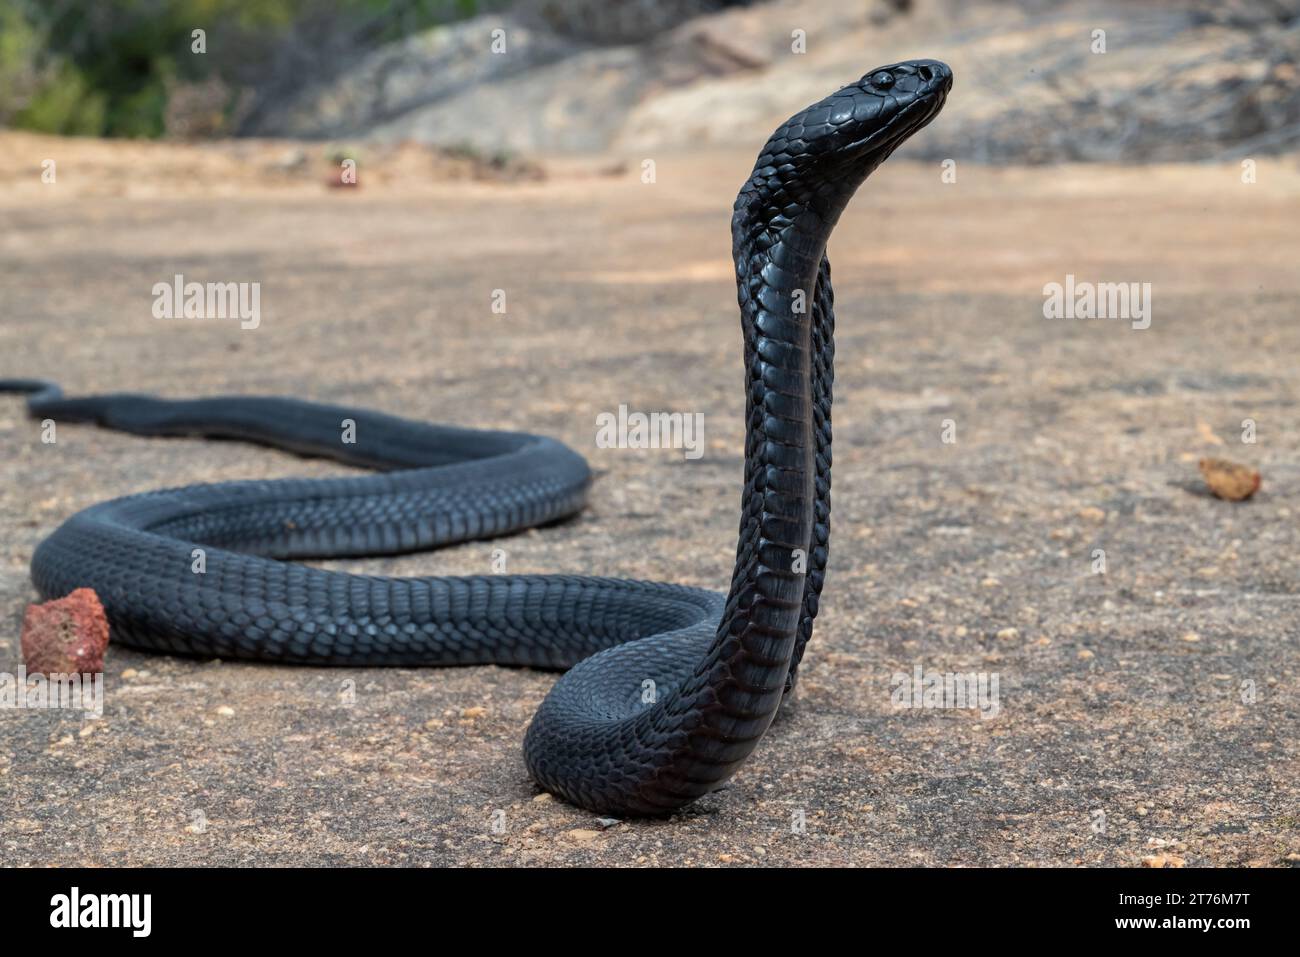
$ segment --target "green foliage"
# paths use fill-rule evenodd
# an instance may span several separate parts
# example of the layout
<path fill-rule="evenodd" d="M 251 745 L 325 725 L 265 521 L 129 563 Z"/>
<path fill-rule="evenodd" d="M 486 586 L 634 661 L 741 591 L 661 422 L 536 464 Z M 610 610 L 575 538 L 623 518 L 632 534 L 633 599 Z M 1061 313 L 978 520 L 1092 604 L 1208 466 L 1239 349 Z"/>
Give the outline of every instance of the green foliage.
<path fill-rule="evenodd" d="M 68 135 L 98 135 L 104 131 L 107 108 L 107 95 L 89 88 L 82 73 L 65 64 L 40 89 L 15 118 L 16 125 L 36 131 Z"/>
<path fill-rule="evenodd" d="M 37 61 L 42 38 L 20 9 L 10 0 L 0 0 L 0 124 L 4 124 L 22 109 L 39 84 Z"/>
<path fill-rule="evenodd" d="M 177 83 L 196 83 L 215 77 L 232 88 L 257 88 L 262 78 L 279 94 L 285 89 L 282 75 L 272 87 L 281 52 L 293 48 L 296 62 L 328 61 L 338 51 L 360 50 L 497 4 L 480 0 L 66 0 L 0 0 L 0 123 L 61 134 L 155 137 L 164 133 L 169 98 Z M 206 53 L 192 52 L 192 32 L 200 28 L 206 32 Z"/>

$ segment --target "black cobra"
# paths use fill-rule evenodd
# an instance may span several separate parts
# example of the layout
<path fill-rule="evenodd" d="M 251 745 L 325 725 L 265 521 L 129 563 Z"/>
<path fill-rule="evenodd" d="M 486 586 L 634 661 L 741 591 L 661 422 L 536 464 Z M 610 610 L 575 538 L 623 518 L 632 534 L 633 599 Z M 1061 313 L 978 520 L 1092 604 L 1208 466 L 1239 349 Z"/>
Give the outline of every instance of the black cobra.
<path fill-rule="evenodd" d="M 71 517 L 39 546 L 32 561 L 32 581 L 47 598 L 87 586 L 99 593 L 117 642 L 160 652 L 319 665 L 463 665 L 493 663 L 568 670 L 545 699 L 526 734 L 525 759 L 540 786 L 586 808 L 603 813 L 664 814 L 721 785 L 749 755 L 776 715 L 813 629 L 828 554 L 833 340 L 832 289 L 824 246 L 855 189 L 899 145 L 938 114 L 952 82 L 949 69 L 924 59 L 879 68 L 791 118 L 771 136 L 735 203 L 732 230 L 745 359 L 746 418 L 745 471 L 735 568 L 728 596 L 667 584 L 582 576 L 376 577 L 326 571 L 283 559 L 397 553 L 509 533 L 572 514 L 584 506 L 591 475 L 582 457 L 544 436 L 438 427 L 363 410 L 271 397 L 227 397 L 176 401 L 129 393 L 66 399 L 55 385 L 35 380 L 0 380 L 5 391 L 26 391 L 31 414 L 60 421 L 89 421 L 136 434 L 233 437 L 379 469 L 379 474 L 318 480 L 242 481 L 143 493 L 98 504 Z M 350 418 L 355 443 L 339 441 Z"/>

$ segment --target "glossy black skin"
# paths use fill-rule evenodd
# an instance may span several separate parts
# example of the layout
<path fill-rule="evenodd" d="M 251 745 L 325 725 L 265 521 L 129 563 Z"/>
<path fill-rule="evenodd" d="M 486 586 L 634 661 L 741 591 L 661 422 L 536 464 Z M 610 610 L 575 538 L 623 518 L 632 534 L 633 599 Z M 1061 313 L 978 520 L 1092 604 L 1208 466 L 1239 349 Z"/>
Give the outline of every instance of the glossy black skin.
<path fill-rule="evenodd" d="M 579 576 L 518 576 L 387 578 L 322 571 L 285 559 L 402 552 L 515 531 L 571 514 L 584 506 L 591 474 L 581 456 L 545 437 L 434 426 L 363 410 L 268 397 L 227 397 L 180 401 L 126 394 L 69 399 L 41 380 L 0 380 L 0 390 L 26 392 L 32 416 L 86 422 L 146 435 L 202 435 L 244 439 L 382 469 L 364 477 L 224 483 L 145 493 L 99 504 L 71 517 L 40 545 L 31 564 L 34 584 L 48 598 L 85 586 L 95 589 L 109 615 L 114 642 L 168 653 L 320 665 L 436 665 L 498 663 L 568 670 L 541 706 L 526 736 L 525 762 L 540 785 L 583 807 L 606 814 L 662 814 L 679 807 L 724 782 L 757 745 L 791 687 L 818 608 L 829 544 L 834 316 L 826 241 L 853 192 L 894 149 L 939 113 L 952 77 L 937 61 L 913 61 L 877 69 L 793 117 L 770 137 L 736 201 L 732 227 L 744 345 L 747 432 L 737 560 L 728 595 L 673 585 Z M 356 444 L 340 444 L 340 421 L 356 421 Z M 203 548 L 206 571 L 193 572 L 195 548 Z"/>

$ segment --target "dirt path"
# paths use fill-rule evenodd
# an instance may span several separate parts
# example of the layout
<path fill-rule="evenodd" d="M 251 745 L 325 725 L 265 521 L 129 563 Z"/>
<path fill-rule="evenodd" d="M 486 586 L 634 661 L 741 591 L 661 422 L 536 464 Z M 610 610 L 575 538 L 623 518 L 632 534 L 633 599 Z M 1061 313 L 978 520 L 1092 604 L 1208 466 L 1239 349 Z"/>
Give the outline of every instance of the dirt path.
<path fill-rule="evenodd" d="M 960 170 L 957 184 L 940 184 L 938 167 L 890 163 L 849 210 L 832 244 L 839 317 L 834 526 L 828 591 L 794 707 L 727 788 L 671 821 L 609 825 L 538 793 L 521 763 L 521 734 L 554 676 L 508 669 L 330 671 L 160 658 L 111 647 L 105 715 L 0 710 L 0 863 L 713 864 L 1133 864 L 1160 854 L 1195 864 L 1294 864 L 1300 851 L 1296 636 L 1300 635 L 1299 275 L 1294 267 L 1300 172 L 1290 160 L 1260 165 L 1258 184 L 1242 185 L 1237 166 Z M 599 473 L 590 509 L 564 526 L 428 555 L 329 564 L 382 574 L 489 572 L 493 548 L 506 549 L 509 571 L 595 573 L 723 587 L 734 549 L 743 401 L 727 227 L 730 203 L 753 154 L 659 156 L 655 184 L 558 168 L 544 184 L 441 183 L 423 188 L 130 197 L 23 188 L 0 198 L 0 372 L 54 376 L 74 392 L 127 389 L 173 395 L 274 392 L 368 405 L 416 417 L 547 432 L 584 453 Z M 20 613 L 33 594 L 25 572 L 36 543 L 71 512 L 111 495 L 207 480 L 340 472 L 338 467 L 227 443 L 143 440 L 68 424 L 50 447 L 13 399 L 0 400 L 0 672 L 17 670 Z M 696 462 L 672 451 L 596 448 L 595 417 L 624 403 L 633 410 L 704 412 L 707 452 Z M 261 282 L 261 324 L 153 319 L 151 287 L 179 273 L 191 280 Z M 1044 283 L 1081 280 L 1153 283 L 1150 329 L 1120 321 L 1043 319 Z M 998 675 L 998 714 L 892 707 L 893 675 L 925 670 Z M 1242 505 L 1203 494 L 1195 461 L 1205 454 L 1239 459 L 1262 469 L 1263 491 Z M 37 148 L 5 166 L 39 169 Z M 1245 418 L 1257 422 L 1257 443 L 1240 442 Z M 506 314 L 490 310 L 496 289 L 506 290 Z"/>

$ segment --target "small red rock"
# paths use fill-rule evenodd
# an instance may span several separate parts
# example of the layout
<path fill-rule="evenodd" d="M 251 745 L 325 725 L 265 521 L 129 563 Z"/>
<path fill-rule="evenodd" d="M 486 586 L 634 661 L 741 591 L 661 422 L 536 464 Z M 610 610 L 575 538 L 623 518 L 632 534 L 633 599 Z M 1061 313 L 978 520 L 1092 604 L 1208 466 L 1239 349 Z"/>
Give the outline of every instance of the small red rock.
<path fill-rule="evenodd" d="M 89 674 L 102 673 L 104 656 L 109 640 L 109 627 L 105 612 L 95 592 L 88 588 L 80 588 L 63 598 L 28 606 L 24 616 L 21 638 L 21 649 L 28 674 Z"/>

